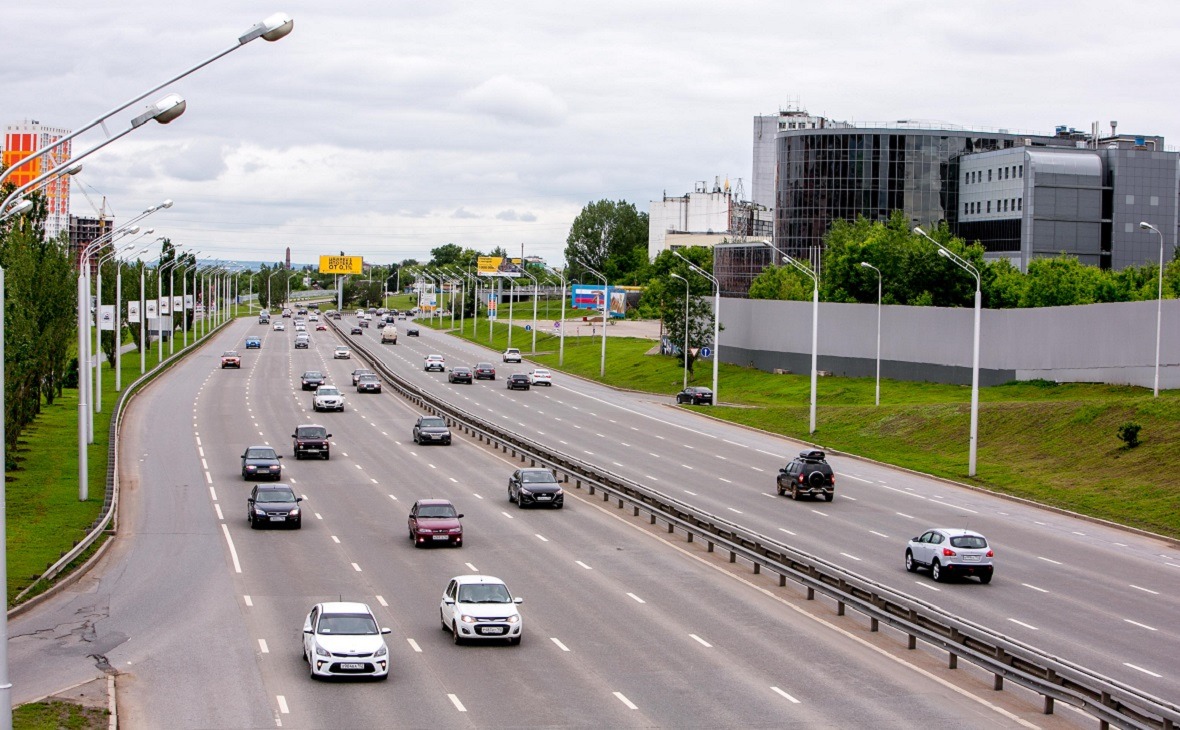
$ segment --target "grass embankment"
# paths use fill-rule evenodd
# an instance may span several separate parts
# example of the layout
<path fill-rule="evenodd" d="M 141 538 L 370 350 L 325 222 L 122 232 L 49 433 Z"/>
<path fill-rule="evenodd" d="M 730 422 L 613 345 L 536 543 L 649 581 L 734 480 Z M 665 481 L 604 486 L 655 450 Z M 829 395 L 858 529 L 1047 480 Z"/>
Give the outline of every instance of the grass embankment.
<path fill-rule="evenodd" d="M 1158 399 L 1142 388 L 1087 384 L 1017 383 L 981 389 L 977 476 L 967 477 L 970 386 L 882 380 L 881 406 L 873 406 L 875 382 L 872 378 L 820 378 L 817 387 L 817 432 L 809 435 L 810 375 L 776 375 L 723 362 L 719 368 L 720 406 L 698 408 L 712 416 L 873 459 L 1173 537 L 1180 538 L 1180 430 L 1180 393 L 1164 390 Z M 676 358 L 648 354 L 654 341 L 608 337 L 605 382 L 618 387 L 670 395 L 681 389 L 682 367 Z M 566 337 L 564 365 L 558 366 L 559 338 L 539 326 L 535 362 L 599 382 L 601 339 Z M 471 319 L 459 335 L 497 350 L 507 347 L 506 323 L 499 321 L 489 341 L 487 321 L 481 317 L 478 335 L 473 337 Z M 1141 425 L 1140 446 L 1128 450 L 1116 435 L 1120 425 L 1130 420 Z M 712 386 L 712 362 L 701 361 L 689 378 L 690 384 Z M 512 345 L 528 350 L 532 335 L 523 331 L 518 322 Z"/>
<path fill-rule="evenodd" d="M 108 709 L 88 707 L 72 702 L 60 701 L 37 702 L 13 708 L 13 730 L 95 730 L 108 728 L 110 720 Z"/>

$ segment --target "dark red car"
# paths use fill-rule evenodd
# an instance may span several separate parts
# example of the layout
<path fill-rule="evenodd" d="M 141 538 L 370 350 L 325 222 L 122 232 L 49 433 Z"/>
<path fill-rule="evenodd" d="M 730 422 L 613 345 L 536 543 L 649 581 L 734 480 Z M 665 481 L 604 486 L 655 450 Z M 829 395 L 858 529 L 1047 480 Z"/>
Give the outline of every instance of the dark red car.
<path fill-rule="evenodd" d="M 495 380 L 495 369 L 491 363 L 483 362 L 479 362 L 474 369 L 474 375 L 475 379 L 486 379 Z"/>
<path fill-rule="evenodd" d="M 433 544 L 443 544 L 462 547 L 463 531 L 460 519 L 464 516 L 458 512 L 450 501 L 442 499 L 423 499 L 415 502 L 411 509 L 408 519 L 409 537 L 417 547 Z"/>

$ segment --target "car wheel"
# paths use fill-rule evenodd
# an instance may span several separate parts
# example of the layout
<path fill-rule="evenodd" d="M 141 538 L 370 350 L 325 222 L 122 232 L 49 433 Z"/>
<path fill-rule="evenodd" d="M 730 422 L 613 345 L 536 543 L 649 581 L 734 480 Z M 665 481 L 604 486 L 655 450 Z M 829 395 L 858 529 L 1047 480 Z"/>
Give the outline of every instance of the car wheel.
<path fill-rule="evenodd" d="M 441 608 L 439 614 L 441 627 L 443 631 L 450 631 L 450 627 L 447 623 L 444 615 Z"/>
<path fill-rule="evenodd" d="M 309 675 L 310 679 L 314 680 L 318 680 L 318 676 L 316 674 L 314 670 L 314 665 L 308 656 L 308 661 Z"/>
<path fill-rule="evenodd" d="M 323 455 L 323 459 L 326 460 L 330 460 L 330 452 L 326 450 Z"/>
<path fill-rule="evenodd" d="M 509 638 L 508 643 L 511 645 L 517 646 L 521 644 L 522 636 L 517 636 Z"/>
<path fill-rule="evenodd" d="M 294 529 L 298 530 L 301 529 L 301 519 L 295 521 L 293 530 Z"/>
<path fill-rule="evenodd" d="M 791 491 L 791 496 L 792 500 L 799 500 L 798 486 L 796 484 L 792 484 Z"/>
<path fill-rule="evenodd" d="M 302 456 L 301 452 L 297 450 L 296 452 L 295 450 L 294 456 L 297 460 L 301 460 Z"/>
<path fill-rule="evenodd" d="M 787 493 L 786 492 L 785 488 L 780 484 L 776 484 L 777 492 L 779 496 L 783 496 Z"/>
<path fill-rule="evenodd" d="M 834 492 L 826 492 L 825 491 L 824 496 L 825 501 L 830 502 L 832 502 L 834 498 Z"/>
<path fill-rule="evenodd" d="M 509 488 L 508 491 L 508 499 L 510 503 L 512 503 L 516 501 L 516 500 L 513 495 L 511 488 Z"/>
<path fill-rule="evenodd" d="M 918 568 L 917 564 L 914 559 L 911 551 L 907 549 L 905 556 L 905 567 L 908 572 L 916 572 Z"/>
<path fill-rule="evenodd" d="M 936 559 L 931 565 L 931 577 L 936 582 L 942 582 L 945 578 L 939 561 Z"/>
<path fill-rule="evenodd" d="M 457 629 L 457 622 L 452 622 L 451 627 L 452 637 L 454 645 L 462 645 L 463 640 L 459 633 Z"/>
<path fill-rule="evenodd" d="M 517 503 L 518 509 L 524 509 L 525 506 L 523 502 L 523 499 L 518 495 L 517 499 Z"/>
<path fill-rule="evenodd" d="M 979 576 L 981 584 L 987 584 L 991 582 L 993 573 L 987 572 L 989 573 L 984 573 Z"/>
<path fill-rule="evenodd" d="M 252 513 L 248 513 L 248 523 L 251 529 L 256 529 L 257 525 L 255 521 Z"/>

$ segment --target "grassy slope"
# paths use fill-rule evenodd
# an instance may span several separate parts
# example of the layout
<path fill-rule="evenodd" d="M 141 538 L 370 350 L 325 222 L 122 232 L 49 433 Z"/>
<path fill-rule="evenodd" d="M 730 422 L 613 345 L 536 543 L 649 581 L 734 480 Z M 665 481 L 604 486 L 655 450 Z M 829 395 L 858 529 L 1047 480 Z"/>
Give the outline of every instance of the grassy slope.
<path fill-rule="evenodd" d="M 719 389 L 723 406 L 702 409 L 714 416 L 836 449 L 1180 538 L 1180 448 L 1180 393 L 1164 391 L 1158 399 L 1142 388 L 1080 384 L 1015 383 L 981 390 L 980 437 L 977 477 L 967 478 L 970 387 L 897 381 L 882 381 L 882 406 L 874 407 L 874 381 L 870 378 L 820 378 L 817 391 L 817 432 L 808 435 L 810 380 L 807 375 L 776 375 L 725 363 L 719 367 Z M 671 395 L 681 390 L 681 364 L 673 358 L 645 354 L 654 346 L 653 341 L 608 337 L 606 380 L 619 387 Z M 564 371 L 599 381 L 601 339 L 566 338 Z M 539 332 L 536 362 L 558 369 L 558 337 Z M 1141 424 L 1140 446 L 1127 450 L 1117 436 L 1118 426 L 1129 420 Z M 711 362 L 699 362 L 689 383 L 712 385 Z M 505 325 L 498 324 L 490 346 L 498 350 L 506 346 Z M 486 320 L 481 320 L 477 342 L 489 345 Z M 527 347 L 530 340 L 519 331 L 513 336 L 514 345 Z M 471 321 L 464 334 L 470 339 Z"/>

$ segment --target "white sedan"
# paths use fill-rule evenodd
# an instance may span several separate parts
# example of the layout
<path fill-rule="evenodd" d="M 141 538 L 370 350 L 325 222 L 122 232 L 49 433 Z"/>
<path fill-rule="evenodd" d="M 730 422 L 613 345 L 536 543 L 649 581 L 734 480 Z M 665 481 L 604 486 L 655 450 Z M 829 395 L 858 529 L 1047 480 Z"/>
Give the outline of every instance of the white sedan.
<path fill-rule="evenodd" d="M 530 384 L 534 386 L 540 385 L 551 386 L 552 384 L 552 379 L 551 372 L 546 369 L 535 369 L 529 372 L 529 376 Z"/>
<path fill-rule="evenodd" d="M 341 602 L 329 602 L 315 605 L 306 618 L 303 628 L 303 657 L 309 666 L 310 676 L 314 678 L 344 676 L 364 676 L 387 679 L 389 670 L 389 652 L 383 636 L 392 632 L 389 628 L 380 628 L 369 606 L 363 603 Z"/>
<path fill-rule="evenodd" d="M 273 331 L 285 331 L 285 327 L 284 322 L 278 321 L 273 324 Z"/>
<path fill-rule="evenodd" d="M 450 631 L 455 644 L 460 644 L 467 640 L 505 639 L 511 644 L 519 644 L 522 638 L 523 620 L 516 606 L 524 602 L 522 597 L 513 598 L 503 580 L 487 575 L 462 575 L 451 579 L 444 592 L 440 606 L 440 618 L 443 628 Z"/>
<path fill-rule="evenodd" d="M 333 355 L 334 359 L 350 359 L 350 349 L 345 346 L 337 346 L 334 351 Z"/>

